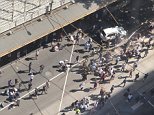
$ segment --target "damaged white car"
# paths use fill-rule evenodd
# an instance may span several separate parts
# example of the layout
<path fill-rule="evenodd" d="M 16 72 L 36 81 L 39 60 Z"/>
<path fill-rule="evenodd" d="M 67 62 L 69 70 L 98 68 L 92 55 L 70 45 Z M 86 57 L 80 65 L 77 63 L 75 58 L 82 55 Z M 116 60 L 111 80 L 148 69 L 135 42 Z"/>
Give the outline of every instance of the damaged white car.
<path fill-rule="evenodd" d="M 125 37 L 127 32 L 125 31 L 123 27 L 119 27 L 117 26 L 115 27 L 107 28 L 100 31 L 100 37 L 105 43 L 105 41 L 109 41 L 119 38 L 123 39 L 121 38 Z"/>

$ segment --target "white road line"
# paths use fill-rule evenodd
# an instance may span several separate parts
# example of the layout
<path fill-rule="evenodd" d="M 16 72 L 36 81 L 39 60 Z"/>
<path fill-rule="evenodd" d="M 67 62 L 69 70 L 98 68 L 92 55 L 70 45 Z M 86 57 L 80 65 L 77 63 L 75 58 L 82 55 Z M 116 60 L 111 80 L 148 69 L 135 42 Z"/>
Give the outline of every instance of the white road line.
<path fill-rule="evenodd" d="M 35 91 L 35 89 L 34 89 L 30 91 L 18 99 L 20 100 L 25 97 L 31 93 Z M 1 109 L 0 110 L 1 111 L 5 109 L 10 106 L 10 105 L 15 103 L 16 102 L 11 102 L 11 103 L 7 105 Z M 58 77 L 59 76 L 65 72 L 62 72 L 60 73 L 49 80 L 50 81 L 51 81 Z M 39 88 L 43 86 L 43 84 L 44 86 L 46 82 L 44 82 L 44 83 L 38 86 L 37 88 Z"/>
<path fill-rule="evenodd" d="M 48 80 L 51 81 L 55 79 L 59 76 L 63 74 L 64 73 L 66 72 L 62 72 L 58 74 L 50 79 Z M 25 97 L 29 94 L 33 92 L 34 92 L 35 89 L 32 90 L 21 97 L 18 99 L 20 100 Z M 8 107 L 12 104 L 16 103 L 15 102 L 11 102 L 11 103 L 0 109 L 0 112 L 7 108 Z M 39 88 L 43 86 L 43 84 L 44 86 L 46 82 L 44 82 L 44 83 L 38 86 L 37 88 Z M 73 67 L 74 67 L 79 64 L 77 63 L 72 66 Z M 81 59 L 83 60 L 80 60 L 81 63 L 84 59 Z"/>
<path fill-rule="evenodd" d="M 109 101 L 112 106 L 114 109 L 117 115 L 120 115 L 119 111 L 118 111 L 111 101 L 111 98 Z"/>
<path fill-rule="evenodd" d="M 154 108 L 154 105 L 149 101 L 151 100 L 149 100 L 142 94 L 138 91 L 136 92 L 145 99 L 143 100 L 146 100 L 148 104 L 149 102 L 149 105 L 152 105 L 150 106 Z"/>
<path fill-rule="evenodd" d="M 66 74 L 65 80 L 62 93 L 59 107 L 58 114 L 59 115 L 60 115 L 61 108 L 63 101 L 65 91 L 68 78 L 68 74 L 70 70 L 70 68 L 68 68 Z M 73 53 L 75 44 L 75 41 L 74 41 L 71 53 L 69 61 L 70 64 L 71 62 Z"/>

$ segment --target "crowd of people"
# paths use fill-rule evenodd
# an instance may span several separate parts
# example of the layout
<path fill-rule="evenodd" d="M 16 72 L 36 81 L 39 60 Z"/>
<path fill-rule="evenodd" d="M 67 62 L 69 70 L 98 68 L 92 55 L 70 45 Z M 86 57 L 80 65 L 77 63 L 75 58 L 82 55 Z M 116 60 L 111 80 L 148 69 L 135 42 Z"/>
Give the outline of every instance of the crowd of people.
<path fill-rule="evenodd" d="M 98 77 L 99 77 L 99 79 L 95 78 L 93 89 L 97 89 L 98 85 L 103 83 L 107 80 L 112 81 L 110 80 L 114 80 L 117 76 L 116 75 L 116 65 L 121 65 L 117 68 L 122 72 L 128 73 L 128 77 L 125 77 L 121 83 L 120 82 L 119 86 L 123 85 L 124 88 L 127 82 L 127 78 L 132 78 L 134 82 L 138 80 L 140 78 L 140 74 L 144 74 L 143 81 L 145 81 L 148 77 L 148 73 L 140 72 L 142 71 L 137 70 L 139 60 L 147 56 L 149 52 L 149 49 L 153 48 L 153 42 L 152 38 L 149 38 L 145 43 L 144 38 L 142 41 L 141 38 L 143 38 L 140 34 L 136 34 L 131 40 L 128 45 L 123 45 L 120 49 L 119 54 L 114 53 L 116 52 L 110 51 L 105 51 L 103 47 L 101 46 L 97 48 L 93 47 L 93 41 L 89 36 L 88 40 L 84 39 L 84 34 L 83 33 L 81 29 L 80 28 L 76 34 L 76 35 L 69 34 L 67 37 L 69 41 L 75 43 L 75 45 L 79 45 L 82 38 L 85 42 L 83 48 L 84 52 L 89 52 L 89 56 L 85 58 L 81 63 L 79 60 L 80 56 L 78 55 L 74 63 L 79 63 L 81 66 L 82 71 L 81 74 L 83 78 L 82 77 L 82 82 L 79 86 L 82 92 L 84 90 L 85 86 L 85 81 L 87 81 L 87 77 L 89 74 L 93 74 Z M 28 91 L 32 89 L 33 80 L 34 78 L 34 74 L 32 68 L 32 62 L 30 62 L 28 66 L 28 76 L 29 74 L 28 86 L 25 86 L 21 80 L 19 83 L 19 79 L 15 79 L 14 82 L 11 80 L 8 81 L 8 89 L 1 93 L 3 95 L 7 95 L 8 97 L 8 101 L 13 102 L 15 102 L 19 107 L 20 101 L 20 97 L 21 87 L 24 86 L 24 90 Z M 111 88 L 110 89 L 110 93 L 107 92 L 103 87 L 101 88 L 100 93 L 98 97 L 99 98 L 94 105 L 96 107 L 101 108 L 106 102 L 114 91 L 115 87 L 116 84 L 112 84 Z M 75 110 L 76 114 L 78 114 L 87 110 L 89 106 L 89 100 L 85 98 L 84 98 L 80 101 L 78 100 L 72 103 L 71 108 L 71 110 Z M 48 81 L 43 85 L 42 89 L 40 89 L 36 87 L 34 90 L 34 94 L 31 95 L 31 99 L 34 95 L 37 98 L 39 94 L 47 94 L 47 91 L 50 85 L 50 81 Z M 51 50 L 55 52 L 62 50 L 62 46 L 59 42 L 63 40 L 61 35 L 60 41 L 51 43 Z M 71 68 L 71 66 L 68 62 L 68 60 L 63 60 L 65 61 L 59 61 L 59 69 L 64 72 L 68 69 L 66 68 Z M 132 101 L 131 100 L 133 96 L 130 90 L 128 90 L 127 95 L 128 101 Z M 45 68 L 44 65 L 40 65 L 38 74 L 39 73 L 41 74 Z M 36 59 L 37 59 L 39 55 L 39 51 L 37 50 L 35 55 Z M 136 60 L 131 65 L 130 63 L 130 59 Z M 135 74 L 135 78 L 133 78 L 133 76 L 134 72 Z M 3 103 L 1 103 L 1 107 L 3 107 Z M 128 70 L 127 66 L 131 67 Z M 13 107 L 12 105 L 9 107 Z M 94 55 L 96 54 L 97 56 Z"/>
<path fill-rule="evenodd" d="M 79 86 L 80 90 L 83 91 L 84 91 L 85 85 L 85 81 L 87 81 L 87 78 L 88 74 L 94 74 L 95 76 L 99 76 L 99 79 L 95 78 L 93 89 L 96 89 L 98 85 L 103 83 L 107 80 L 111 81 L 112 80 L 115 78 L 124 78 L 122 82 L 119 84 L 118 85 L 114 84 L 111 86 L 110 91 L 111 92 L 104 91 L 106 90 L 102 87 L 100 91 L 99 97 L 95 104 L 94 108 L 101 108 L 106 102 L 109 99 L 115 88 L 115 86 L 120 86 L 125 87 L 128 78 L 133 80 L 135 82 L 140 78 L 140 74 L 144 75 L 142 80 L 143 82 L 148 78 L 149 74 L 141 71 L 137 69 L 140 58 L 141 59 L 147 56 L 149 52 L 149 49 L 153 49 L 153 41 L 152 36 L 147 37 L 143 36 L 139 33 L 138 33 L 136 34 L 135 34 L 127 44 L 127 45 L 124 44 L 120 49 L 119 54 L 115 53 L 111 51 L 107 51 L 103 52 L 103 48 L 101 47 L 97 49 L 95 49 L 92 47 L 92 43 L 89 39 L 84 45 L 84 50 L 89 52 L 90 50 L 88 49 L 90 49 L 96 53 L 93 53 L 98 55 L 99 56 L 95 58 L 94 54 L 91 59 L 86 58 L 82 63 L 82 70 L 83 72 L 81 74 L 83 78 L 81 83 Z M 128 87 L 127 92 L 124 96 L 127 98 L 128 102 L 131 102 L 132 98 L 133 100 L 133 95 L 129 88 Z M 120 76 L 119 77 L 116 75 L 117 67 L 115 66 L 119 65 L 118 69 L 122 72 L 126 74 L 128 75 L 126 77 Z M 76 114 L 80 114 L 78 113 L 81 112 L 82 108 L 78 107 L 74 109 L 76 112 Z M 91 45 L 86 45 L 89 44 Z M 74 101 L 73 104 L 75 103 Z"/>
<path fill-rule="evenodd" d="M 32 62 L 30 62 L 28 68 L 28 78 L 29 76 L 28 80 L 24 83 L 24 81 L 23 81 L 19 78 L 15 78 L 13 81 L 12 79 L 8 80 L 8 84 L 6 89 L 2 92 L 1 91 L 1 95 L 5 96 L 9 96 L 8 97 L 6 100 L 10 102 L 15 102 L 9 106 L 8 109 L 11 109 L 15 107 L 15 106 L 19 106 L 20 104 L 20 93 L 24 92 L 22 91 L 27 91 L 29 92 L 32 88 L 34 76 L 34 71 L 32 71 Z M 47 94 L 47 89 L 48 89 L 50 85 L 50 81 L 49 80 L 41 87 L 43 88 L 37 88 L 37 86 L 34 90 L 34 94 L 29 93 L 31 94 L 29 94 L 30 98 L 33 98 L 35 96 L 37 98 L 40 91 L 41 93 L 40 92 L 41 96 L 43 94 Z M 39 71 L 35 73 L 37 73 L 41 74 L 42 73 L 44 69 L 44 65 L 40 65 L 39 70 Z M 0 105 L 2 109 L 4 106 L 4 102 L 0 102 L 2 103 Z M 28 84 L 26 85 L 25 83 L 26 83 Z"/>

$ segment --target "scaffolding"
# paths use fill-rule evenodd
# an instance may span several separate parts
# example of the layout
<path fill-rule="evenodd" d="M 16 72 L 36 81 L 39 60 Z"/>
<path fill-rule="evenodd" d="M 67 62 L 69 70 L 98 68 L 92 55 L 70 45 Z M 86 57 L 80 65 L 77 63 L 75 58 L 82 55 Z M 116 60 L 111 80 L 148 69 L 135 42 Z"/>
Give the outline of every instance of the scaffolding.
<path fill-rule="evenodd" d="M 71 2 L 71 0 L 0 0 L 0 33 L 1 33 L 17 26 L 33 19 L 41 15 L 46 13 L 47 11 L 52 10 L 65 4 L 69 2 Z"/>

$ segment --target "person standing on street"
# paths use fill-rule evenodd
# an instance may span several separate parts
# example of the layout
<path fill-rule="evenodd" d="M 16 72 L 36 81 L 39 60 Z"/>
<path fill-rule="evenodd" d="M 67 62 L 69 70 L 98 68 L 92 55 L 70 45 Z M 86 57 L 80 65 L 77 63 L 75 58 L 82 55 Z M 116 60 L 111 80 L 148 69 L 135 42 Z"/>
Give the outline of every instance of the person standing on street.
<path fill-rule="evenodd" d="M 76 56 L 76 61 L 75 62 L 79 63 L 79 56 Z"/>
<path fill-rule="evenodd" d="M 19 106 L 20 104 L 20 100 L 18 98 L 16 101 L 16 106 L 20 107 Z"/>
<path fill-rule="evenodd" d="M 31 65 L 32 67 L 32 62 L 30 62 L 28 68 L 29 66 L 29 71 L 27 72 L 31 73 L 31 68 L 32 70 Z"/>
<path fill-rule="evenodd" d="M 32 82 L 34 77 L 34 74 L 32 72 L 30 75 L 30 82 Z"/>
<path fill-rule="evenodd" d="M 85 71 L 82 75 L 82 81 L 86 81 L 87 79 L 87 73 Z"/>
<path fill-rule="evenodd" d="M 43 94 L 47 94 L 47 86 L 45 84 L 42 89 L 42 92 L 41 94 L 45 93 Z"/>
<path fill-rule="evenodd" d="M 111 94 L 112 93 L 114 89 L 114 85 L 113 84 L 110 90 Z"/>
<path fill-rule="evenodd" d="M 13 87 L 13 83 L 12 80 L 9 80 L 8 82 L 8 86 L 11 87 Z"/>
<path fill-rule="evenodd" d="M 129 77 L 132 78 L 132 74 L 133 70 L 131 69 L 129 72 Z"/>
<path fill-rule="evenodd" d="M 21 81 L 18 86 L 19 93 L 21 91 L 22 83 L 22 81 Z"/>
<path fill-rule="evenodd" d="M 135 81 L 139 78 L 139 74 L 138 72 L 135 76 L 134 82 Z"/>
<path fill-rule="evenodd" d="M 120 60 L 120 56 L 117 56 L 115 62 L 116 60 L 115 65 L 117 65 L 118 64 Z"/>
<path fill-rule="evenodd" d="M 15 86 L 18 85 L 19 82 L 17 78 L 15 78 Z"/>
<path fill-rule="evenodd" d="M 38 59 L 39 51 L 40 50 L 36 50 L 35 57 L 36 61 Z"/>
<path fill-rule="evenodd" d="M 144 82 L 147 78 L 149 76 L 147 72 L 144 76 L 143 81 Z"/>
<path fill-rule="evenodd" d="M 78 35 L 75 37 L 75 44 L 78 45 L 79 45 L 79 39 L 80 39 Z"/>
<path fill-rule="evenodd" d="M 137 55 L 137 63 L 141 58 L 141 54 L 140 51 Z"/>
<path fill-rule="evenodd" d="M 47 90 L 50 86 L 50 82 L 49 79 L 46 83 Z"/>
<path fill-rule="evenodd" d="M 38 97 L 38 92 L 39 92 L 38 88 L 35 88 L 34 94 L 35 92 L 34 96 L 35 95 L 37 99 Z"/>
<path fill-rule="evenodd" d="M 28 89 L 29 91 L 32 87 L 32 82 L 29 82 L 28 85 Z"/>
<path fill-rule="evenodd" d="M 121 72 L 124 72 L 125 70 L 126 63 L 123 63 L 122 65 Z"/>
<path fill-rule="evenodd" d="M 40 68 L 39 73 L 42 73 L 44 69 L 44 65 L 40 65 Z"/>
<path fill-rule="evenodd" d="M 125 87 L 126 81 L 126 76 L 124 80 L 123 81 L 123 85 L 124 83 L 123 87 Z"/>
<path fill-rule="evenodd" d="M 137 64 L 136 61 L 133 65 L 133 70 L 134 72 L 137 67 Z"/>
<path fill-rule="evenodd" d="M 144 57 L 146 57 L 149 51 L 147 50 L 149 49 L 145 49 Z"/>
<path fill-rule="evenodd" d="M 81 90 L 83 90 L 85 85 L 85 82 L 82 82 L 79 86 Z"/>
<path fill-rule="evenodd" d="M 105 93 L 105 91 L 103 87 L 101 87 L 100 92 L 100 96 L 103 97 Z"/>
<path fill-rule="evenodd" d="M 126 83 L 126 76 L 125 78 L 122 82 L 122 83 L 119 84 L 119 86 L 123 84 L 122 88 L 123 87 L 125 87 Z"/>
<path fill-rule="evenodd" d="M 96 89 L 98 84 L 96 80 L 94 83 L 93 89 Z"/>

